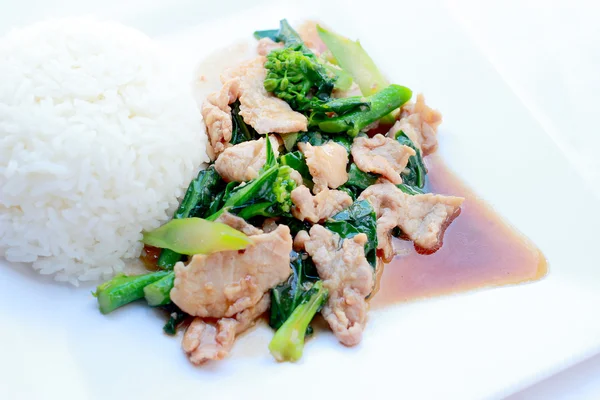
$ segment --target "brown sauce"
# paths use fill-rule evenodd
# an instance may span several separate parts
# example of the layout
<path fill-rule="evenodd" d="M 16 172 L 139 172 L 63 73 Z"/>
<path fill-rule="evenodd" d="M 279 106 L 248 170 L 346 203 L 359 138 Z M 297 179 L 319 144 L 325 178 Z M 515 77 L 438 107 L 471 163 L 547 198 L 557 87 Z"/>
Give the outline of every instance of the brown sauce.
<path fill-rule="evenodd" d="M 162 250 L 159 248 L 145 245 L 141 253 L 140 258 L 144 265 L 147 270 L 152 271 L 159 271 L 158 263 L 158 259 Z"/>
<path fill-rule="evenodd" d="M 378 291 L 371 301 L 372 308 L 394 303 L 471 290 L 478 288 L 514 284 L 541 279 L 547 272 L 547 263 L 545 258 L 533 243 L 510 225 L 488 205 L 478 197 L 450 171 L 437 153 L 426 158 L 428 170 L 429 190 L 434 193 L 461 196 L 465 198 L 460 215 L 448 226 L 443 239 L 443 246 L 433 254 L 419 254 L 415 249 L 412 242 L 394 239 L 394 246 L 401 253 L 386 265 L 379 278 Z"/>

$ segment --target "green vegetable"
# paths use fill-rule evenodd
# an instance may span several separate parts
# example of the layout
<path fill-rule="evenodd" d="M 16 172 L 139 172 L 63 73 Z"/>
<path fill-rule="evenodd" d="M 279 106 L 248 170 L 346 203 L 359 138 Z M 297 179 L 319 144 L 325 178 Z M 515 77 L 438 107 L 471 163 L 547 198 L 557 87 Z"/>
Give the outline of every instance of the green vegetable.
<path fill-rule="evenodd" d="M 275 29 L 271 30 L 259 30 L 254 32 L 253 36 L 258 40 L 262 39 L 263 38 L 268 38 L 276 42 L 280 42 L 279 37 L 279 29 Z"/>
<path fill-rule="evenodd" d="M 349 97 L 332 99 L 325 102 L 316 102 L 312 104 L 313 111 L 321 113 L 329 113 L 344 114 L 358 109 L 367 110 L 371 108 L 371 104 L 367 97 L 360 96 Z"/>
<path fill-rule="evenodd" d="M 222 208 L 214 214 L 207 218 L 209 220 L 214 220 L 226 210 L 231 212 L 245 219 L 251 218 L 255 216 L 261 216 L 270 217 L 288 215 L 291 205 L 291 191 L 296 187 L 296 183 L 290 177 L 292 170 L 289 166 L 279 166 L 271 145 L 270 140 L 267 140 L 267 159 L 257 178 L 254 179 L 245 184 L 237 185 L 226 198 Z"/>
<path fill-rule="evenodd" d="M 370 109 L 364 110 L 358 110 L 332 118 L 323 119 L 319 117 L 313 117 L 311 123 L 318 126 L 322 131 L 330 133 L 338 133 L 345 132 L 353 138 L 362 130 L 369 125 L 398 108 L 409 100 L 412 96 L 411 90 L 403 86 L 392 84 L 379 92 L 368 97 L 367 100 L 371 105 Z"/>
<path fill-rule="evenodd" d="M 275 180 L 267 193 L 264 197 L 257 197 L 251 200 L 251 204 L 244 204 L 231 208 L 231 211 L 235 213 L 240 217 L 245 219 L 249 219 L 256 216 L 273 217 L 285 215 L 289 215 L 292 206 L 291 193 L 297 186 L 296 182 L 290 176 L 292 169 L 286 165 L 279 167 L 274 167 L 277 174 Z"/>
<path fill-rule="evenodd" d="M 293 47 L 301 51 L 305 54 L 314 57 L 314 53 L 309 49 L 305 45 L 299 34 L 293 29 L 286 19 L 282 19 L 280 22 L 280 28 L 277 35 L 277 41 L 280 41 L 284 43 L 285 47 Z"/>
<path fill-rule="evenodd" d="M 324 66 L 329 73 L 331 75 L 335 76 L 334 88 L 343 91 L 345 91 L 351 88 L 353 81 L 352 77 L 349 73 L 337 66 L 330 63 L 325 60 L 321 59 L 321 61 Z"/>
<path fill-rule="evenodd" d="M 294 110 L 304 111 L 313 108 L 314 104 L 329 99 L 335 83 L 335 76 L 329 74 L 326 68 L 314 57 L 308 56 L 296 47 L 286 47 L 281 49 L 275 49 L 268 54 L 266 63 L 267 75 L 264 81 L 264 86 L 267 91 L 286 101 Z"/>
<path fill-rule="evenodd" d="M 276 360 L 281 361 L 297 361 L 302 357 L 305 335 L 308 327 L 315 314 L 320 310 L 327 300 L 328 296 L 328 292 L 322 285 L 322 281 L 317 281 L 308 292 L 306 295 L 307 299 L 294 309 L 293 313 L 289 317 L 277 331 L 269 345 L 269 350 Z"/>
<path fill-rule="evenodd" d="M 423 188 L 425 184 L 425 179 L 427 171 L 422 157 L 422 153 L 405 133 L 400 130 L 396 136 L 396 140 L 402 144 L 412 148 L 416 153 L 416 155 L 410 157 L 406 168 L 402 173 L 402 180 L 404 184 L 419 188 Z"/>
<path fill-rule="evenodd" d="M 169 318 L 162 330 L 167 334 L 171 335 L 175 335 L 178 327 L 183 321 L 189 317 L 189 315 L 181 310 L 175 304 L 171 303 L 161 308 L 169 314 Z"/>
<path fill-rule="evenodd" d="M 100 310 L 102 314 L 107 314 L 124 305 L 144 297 L 144 287 L 168 275 L 170 271 L 159 271 L 143 275 L 127 276 L 123 274 L 119 274 L 112 279 L 98 286 L 93 294 L 97 298 Z"/>
<path fill-rule="evenodd" d="M 174 285 L 175 276 L 174 272 L 170 272 L 169 274 L 158 280 L 148 285 L 143 289 L 145 298 L 149 306 L 162 306 L 167 304 L 171 302 L 170 297 L 170 292 Z"/>
<path fill-rule="evenodd" d="M 191 182 L 179 207 L 173 218 L 178 219 L 186 218 L 192 216 L 203 217 L 208 208 L 213 197 L 213 193 L 223 184 L 223 180 L 212 166 L 207 169 L 199 172 L 197 177 Z M 166 269 L 171 269 L 181 258 L 182 255 L 169 249 L 163 249 L 158 259 L 157 265 L 161 268 Z"/>
<path fill-rule="evenodd" d="M 314 146 L 320 146 L 330 141 L 334 142 L 341 145 L 350 153 L 353 140 L 346 135 L 339 135 L 323 133 L 318 131 L 309 131 L 300 133 L 297 140 L 298 143 L 307 142 Z"/>
<path fill-rule="evenodd" d="M 143 243 L 156 247 L 163 248 L 167 248 L 179 253 L 188 255 L 201 254 L 208 254 L 221 251 L 243 249 L 249 245 L 251 241 L 246 235 L 224 224 L 210 221 L 199 218 L 187 218 L 185 219 L 175 219 L 170 221 L 164 225 L 150 232 L 145 232 L 143 236 Z"/>
<path fill-rule="evenodd" d="M 278 223 L 288 226 L 290 230 L 292 237 L 294 237 L 302 230 L 309 231 L 312 225 L 310 222 L 305 221 L 301 221 L 293 217 L 289 217 L 283 216 L 285 217 L 279 217 Z"/>
<path fill-rule="evenodd" d="M 360 233 L 365 233 L 368 239 L 365 245 L 365 256 L 374 269 L 377 261 L 376 251 L 378 243 L 377 238 L 377 233 L 376 214 L 370 203 L 366 200 L 361 200 L 354 203 L 349 207 L 330 218 L 324 225 L 327 229 L 339 234 L 342 239 L 351 238 Z"/>
<path fill-rule="evenodd" d="M 257 133 L 252 127 L 246 124 L 240 114 L 240 104 L 238 99 L 231 105 L 232 111 L 232 121 L 233 125 L 232 130 L 232 137 L 230 143 L 234 145 L 247 141 L 253 140 L 257 139 L 259 135 Z"/>
<path fill-rule="evenodd" d="M 367 96 L 372 95 L 380 91 L 390 84 L 358 41 L 355 42 L 345 37 L 325 29 L 317 25 L 317 31 L 320 37 L 333 55 L 341 68 L 349 73 L 360 88 L 363 95 Z"/>
<path fill-rule="evenodd" d="M 284 143 L 284 148 L 285 146 L 286 151 L 292 151 L 295 145 L 299 134 L 296 132 L 297 133 L 280 134 L 281 137 Z"/>
<path fill-rule="evenodd" d="M 300 304 L 308 299 L 308 293 L 313 285 L 319 278 L 314 264 L 308 254 L 291 252 L 290 265 L 293 272 L 285 283 L 279 285 L 271 290 L 271 303 L 269 324 L 274 329 L 279 329 L 292 313 Z"/>
<path fill-rule="evenodd" d="M 417 187 L 412 186 L 405 184 L 399 184 L 397 185 L 396 185 L 401 191 L 407 194 L 412 195 L 423 194 L 424 192 L 423 190 Z"/>
<path fill-rule="evenodd" d="M 349 178 L 345 185 L 348 186 L 357 188 L 361 190 L 361 191 L 376 183 L 378 176 L 374 174 L 368 173 L 361 170 L 353 163 L 351 163 L 348 174 Z"/>
<path fill-rule="evenodd" d="M 279 157 L 280 164 L 288 166 L 299 172 L 304 179 L 308 180 L 312 180 L 304 155 L 300 151 L 296 151 L 285 154 Z"/>

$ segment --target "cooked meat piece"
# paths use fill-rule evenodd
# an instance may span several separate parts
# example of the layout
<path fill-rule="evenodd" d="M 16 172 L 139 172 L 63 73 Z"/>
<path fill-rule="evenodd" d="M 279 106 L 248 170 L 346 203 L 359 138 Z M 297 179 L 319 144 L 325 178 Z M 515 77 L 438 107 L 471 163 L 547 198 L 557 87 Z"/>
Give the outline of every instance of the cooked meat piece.
<path fill-rule="evenodd" d="M 219 91 L 209 94 L 203 102 L 201 111 L 206 127 L 209 140 L 207 148 L 207 153 L 212 161 L 228 146 L 232 136 L 232 121 L 230 104 L 236 100 L 240 92 L 240 78 L 228 80 Z"/>
<path fill-rule="evenodd" d="M 305 245 L 308 240 L 310 240 L 310 237 L 307 231 L 303 230 L 300 230 L 296 235 L 293 242 L 293 247 L 295 251 L 301 251 L 305 250 Z"/>
<path fill-rule="evenodd" d="M 443 229 L 460 207 L 465 198 L 439 195 L 429 193 L 417 195 L 407 195 L 391 183 L 380 183 L 369 187 L 359 195 L 359 200 L 365 199 L 370 201 L 377 213 L 377 224 L 378 248 L 383 250 L 385 259 L 391 259 L 393 255 L 393 249 L 391 241 L 391 232 L 394 227 L 399 227 L 415 244 L 424 249 L 431 250 L 437 249 L 441 242 Z"/>
<path fill-rule="evenodd" d="M 329 299 L 322 311 L 323 316 L 340 342 L 345 345 L 351 346 L 360 342 L 365 325 L 368 308 L 368 304 L 365 298 L 371 293 L 374 283 L 374 271 L 365 258 L 364 247 L 368 237 L 362 233 L 357 235 L 350 239 L 341 240 L 339 235 L 319 225 L 314 225 L 310 231 L 310 239 L 305 243 L 305 247 L 315 264 L 319 275 L 329 292 Z"/>
<path fill-rule="evenodd" d="M 313 196 L 308 188 L 304 185 L 295 188 L 291 194 L 291 198 L 294 205 L 292 209 L 292 213 L 295 218 L 304 221 L 309 221 L 313 223 L 317 223 L 330 217 L 352 204 L 352 198 L 346 192 L 325 188 L 317 194 Z"/>
<path fill-rule="evenodd" d="M 266 218 L 263 223 L 262 228 L 265 233 L 268 233 L 273 231 L 277 229 L 278 223 L 277 225 L 277 220 L 274 218 Z"/>
<path fill-rule="evenodd" d="M 240 143 L 231 147 L 226 148 L 218 157 L 215 163 L 215 168 L 221 177 L 227 182 L 243 182 L 248 181 L 257 177 L 259 171 L 266 162 L 266 141 L 264 137 L 259 139 Z M 279 155 L 279 143 L 276 135 L 270 135 L 271 144 L 276 157 Z"/>
<path fill-rule="evenodd" d="M 307 142 L 305 143 L 298 143 L 298 147 L 305 157 L 308 168 L 313 178 L 314 186 L 313 190 L 315 194 L 328 187 L 334 189 L 344 184 L 348 179 L 346 168 L 348 161 L 348 153 L 344 147 L 334 142 L 329 142 L 320 146 L 314 146 Z"/>
<path fill-rule="evenodd" d="M 416 146 L 422 150 L 424 156 L 433 152 L 437 146 L 437 129 L 443 119 L 440 112 L 432 109 L 425 104 L 424 96 L 419 94 L 415 103 L 410 103 L 402 107 L 401 114 L 401 119 L 397 121 L 386 135 L 393 138 L 398 131 L 403 131 L 413 142 Z"/>
<path fill-rule="evenodd" d="M 227 356 L 233 346 L 236 336 L 243 332 L 253 325 L 256 319 L 268 309 L 270 305 L 270 296 L 266 293 L 257 304 L 237 314 L 232 318 L 224 318 L 220 319 L 215 322 L 208 322 L 197 316 L 186 330 L 182 343 L 183 350 L 187 353 L 189 358 L 192 363 L 197 365 L 210 360 L 219 360 Z"/>
<path fill-rule="evenodd" d="M 268 93 L 264 87 L 264 81 L 267 72 L 264 66 L 266 59 L 263 55 L 252 60 L 241 64 L 224 72 L 221 77 L 222 82 L 225 83 L 237 78 L 240 80 L 240 114 L 246 123 L 250 125 L 260 134 L 275 133 L 289 133 L 307 130 L 307 118 L 303 115 L 292 110 L 286 102 Z"/>
<path fill-rule="evenodd" d="M 352 145 L 351 152 L 354 162 L 359 169 L 365 172 L 372 172 L 380 175 L 395 184 L 403 183 L 400 174 L 405 168 L 410 157 L 416 154 L 412 148 L 403 145 L 393 139 L 377 134 L 373 138 L 361 137 L 355 138 Z"/>
<path fill-rule="evenodd" d="M 294 169 L 293 168 L 290 174 L 290 178 L 299 186 L 303 185 L 304 183 L 302 175 L 299 172 Z"/>
<path fill-rule="evenodd" d="M 292 247 L 292 238 L 288 227 L 280 224 L 274 232 L 251 236 L 253 244 L 243 250 L 218 252 L 208 255 L 195 255 L 187 265 L 180 262 L 175 265 L 175 277 L 174 288 L 170 291 L 171 300 L 180 308 L 187 313 L 194 316 L 219 318 L 232 316 L 256 304 L 265 292 L 288 278 L 291 272 L 289 264 Z"/>
<path fill-rule="evenodd" d="M 278 43 L 269 38 L 263 38 L 258 41 L 257 46 L 257 51 L 259 55 L 263 56 L 267 56 L 272 50 L 283 47 L 283 43 Z"/>
<path fill-rule="evenodd" d="M 258 235 L 262 234 L 263 231 L 246 222 L 247 221 L 226 211 L 218 217 L 214 222 L 220 222 L 225 224 L 249 236 Z"/>
<path fill-rule="evenodd" d="M 319 55 L 327 50 L 327 47 L 318 34 L 317 27 L 316 29 L 317 21 L 306 21 L 301 25 L 297 29 L 298 33 L 305 44 L 309 48 L 317 55 Z"/>

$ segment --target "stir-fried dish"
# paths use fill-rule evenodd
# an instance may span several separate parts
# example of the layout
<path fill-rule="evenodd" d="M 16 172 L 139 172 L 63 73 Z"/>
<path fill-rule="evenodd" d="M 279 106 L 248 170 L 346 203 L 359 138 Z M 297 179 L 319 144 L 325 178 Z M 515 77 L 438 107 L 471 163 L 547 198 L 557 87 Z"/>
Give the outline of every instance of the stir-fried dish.
<path fill-rule="evenodd" d="M 415 248 L 418 254 L 433 254 L 441 248 L 445 230 L 460 213 L 464 197 L 428 193 L 426 157 L 435 151 L 441 114 L 427 105 L 422 94 L 414 97 L 411 89 L 389 82 L 359 44 L 322 27 L 308 24 L 298 33 L 283 19 L 279 29 L 256 31 L 257 56 L 221 72 L 221 89 L 207 96 L 200 109 L 206 126 L 210 164 L 192 181 L 172 220 L 159 228 L 144 234 L 147 258 L 155 253 L 156 270 L 143 275 L 119 276 L 99 286 L 95 293 L 102 313 L 108 313 L 132 301 L 144 298 L 150 306 L 164 308 L 171 315 L 164 329 L 171 334 L 186 324 L 182 347 L 194 364 L 225 358 L 239 335 L 265 313 L 275 333 L 268 349 L 278 361 L 296 361 L 302 357 L 305 338 L 312 333 L 311 321 L 319 312 L 342 345 L 353 346 L 359 343 L 367 326 L 367 314 L 383 264 L 395 258 L 394 237 Z"/>

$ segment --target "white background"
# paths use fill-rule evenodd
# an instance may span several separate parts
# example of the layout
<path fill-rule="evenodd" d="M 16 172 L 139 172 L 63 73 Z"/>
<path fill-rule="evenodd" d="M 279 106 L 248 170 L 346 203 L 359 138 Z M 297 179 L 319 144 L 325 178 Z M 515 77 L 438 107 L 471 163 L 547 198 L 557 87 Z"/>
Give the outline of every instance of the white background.
<path fill-rule="evenodd" d="M 447 0 L 443 3 L 520 100 L 567 157 L 569 161 L 595 192 L 596 198 L 600 200 L 600 158 L 597 154 L 600 144 L 600 132 L 596 118 L 600 104 L 600 8 L 598 1 L 571 0 L 547 1 L 528 0 L 512 1 L 483 1 Z M 596 357 L 572 369 L 546 380 L 519 394 L 514 398 L 600 398 L 600 357 Z M 23 1 L 0 1 L 3 11 L 15 7 L 31 10 L 16 17 L 9 12 L 0 12 L 0 26 L 5 27 L 29 22 L 73 6 L 84 12 L 98 11 L 100 2 L 67 1 Z M 144 14 L 154 15 L 154 6 L 152 1 L 125 1 L 103 0 L 101 4 L 101 13 L 110 16 L 113 12 L 128 13 L 132 20 L 137 16 L 141 22 L 138 27 L 151 34 L 160 34 L 163 26 L 160 19 L 143 19 Z M 261 1 L 241 2 L 212 1 L 206 3 L 206 12 L 222 9 L 254 7 Z M 402 1 L 387 3 L 388 12 L 380 11 L 374 12 L 377 18 L 387 18 L 388 23 L 396 23 L 389 15 L 401 15 Z M 181 12 L 181 23 L 189 25 L 205 22 L 195 14 L 193 22 Z M 365 2 L 348 3 L 348 7 L 365 7 Z M 493 122 L 506 124 L 510 129 L 510 115 L 502 120 Z M 565 190 L 561 182 L 556 182 L 556 190 Z M 588 315 L 581 318 L 598 318 L 598 315 Z"/>

